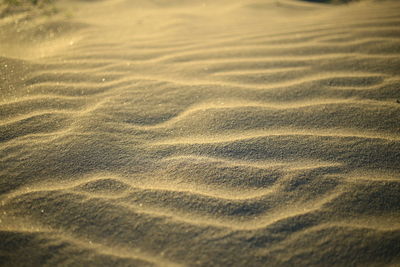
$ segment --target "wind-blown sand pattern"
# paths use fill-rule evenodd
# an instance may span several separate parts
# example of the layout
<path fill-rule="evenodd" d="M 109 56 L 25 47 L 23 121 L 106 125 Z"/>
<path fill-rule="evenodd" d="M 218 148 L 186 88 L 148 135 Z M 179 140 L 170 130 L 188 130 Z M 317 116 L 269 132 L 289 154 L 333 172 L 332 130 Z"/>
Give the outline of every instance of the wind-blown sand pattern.
<path fill-rule="evenodd" d="M 7 266 L 291 266 L 339 266 L 394 265 L 400 264 L 400 3 L 395 1 L 363 1 L 340 6 L 288 0 L 270 1 L 143 1 L 119 0 L 97 1 L 60 1 L 59 8 L 73 14 L 67 17 L 64 12 L 48 17 L 29 17 L 29 11 L 0 19 L 0 91 L 0 265 Z"/>

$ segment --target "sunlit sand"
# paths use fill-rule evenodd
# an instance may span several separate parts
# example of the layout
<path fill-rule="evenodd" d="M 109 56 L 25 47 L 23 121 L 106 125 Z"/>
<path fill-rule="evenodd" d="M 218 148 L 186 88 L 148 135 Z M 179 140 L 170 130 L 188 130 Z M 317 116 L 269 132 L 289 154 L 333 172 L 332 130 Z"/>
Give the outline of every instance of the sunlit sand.
<path fill-rule="evenodd" d="M 113 0 L 94 1 L 76 0 L 59 0 L 46 9 L 19 8 L 1 13 L 0 32 L 0 265 L 9 266 L 366 266 L 396 266 L 400 262 L 400 1 L 356 1 L 346 4 L 290 0 L 211 1 Z"/>

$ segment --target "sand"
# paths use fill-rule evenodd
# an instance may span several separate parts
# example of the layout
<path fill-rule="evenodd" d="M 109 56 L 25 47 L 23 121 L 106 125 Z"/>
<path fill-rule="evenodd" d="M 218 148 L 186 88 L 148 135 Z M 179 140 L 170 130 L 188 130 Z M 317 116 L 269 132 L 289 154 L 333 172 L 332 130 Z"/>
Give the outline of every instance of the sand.
<path fill-rule="evenodd" d="M 101 1 L 67 0 L 56 2 L 58 13 L 50 15 L 28 9 L 0 18 L 0 266 L 397 266 L 400 262 L 400 1 L 364 1 L 338 5 L 286 0 L 216 1 L 107 0 Z"/>

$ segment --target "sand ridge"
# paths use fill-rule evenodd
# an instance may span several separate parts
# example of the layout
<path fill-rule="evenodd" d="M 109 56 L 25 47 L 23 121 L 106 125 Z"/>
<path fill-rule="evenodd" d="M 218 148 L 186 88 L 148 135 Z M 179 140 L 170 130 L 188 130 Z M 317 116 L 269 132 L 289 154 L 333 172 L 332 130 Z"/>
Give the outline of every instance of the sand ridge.
<path fill-rule="evenodd" d="M 145 1 L 115 0 L 93 1 L 58 1 L 61 14 L 35 17 L 25 12 L 0 19 L 0 265 L 165 266 L 254 266 L 395 265 L 400 263 L 400 141 L 400 107 L 399 4 L 395 1 L 363 1 L 342 5 L 320 4 L 296 0 L 246 1 Z"/>

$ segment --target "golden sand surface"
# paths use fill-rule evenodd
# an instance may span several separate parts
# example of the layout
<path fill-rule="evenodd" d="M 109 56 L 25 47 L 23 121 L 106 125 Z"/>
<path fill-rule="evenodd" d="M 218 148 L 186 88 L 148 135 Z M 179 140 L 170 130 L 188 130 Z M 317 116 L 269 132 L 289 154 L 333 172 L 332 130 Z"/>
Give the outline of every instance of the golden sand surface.
<path fill-rule="evenodd" d="M 58 13 L 46 14 L 28 9 L 0 17 L 0 266 L 393 266 L 400 265 L 400 1 L 363 1 L 340 5 L 288 0 L 102 0 L 61 0 L 55 3 Z"/>

